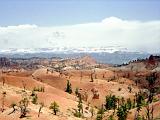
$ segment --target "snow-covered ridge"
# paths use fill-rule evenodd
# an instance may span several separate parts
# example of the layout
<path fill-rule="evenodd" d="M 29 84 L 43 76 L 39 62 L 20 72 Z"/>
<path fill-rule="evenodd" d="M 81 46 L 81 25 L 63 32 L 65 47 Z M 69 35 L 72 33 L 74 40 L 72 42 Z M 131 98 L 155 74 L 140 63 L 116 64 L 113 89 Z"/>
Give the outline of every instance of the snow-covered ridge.
<path fill-rule="evenodd" d="M 97 53 L 102 52 L 113 53 L 117 51 L 127 51 L 127 49 L 119 46 L 115 47 L 111 46 L 107 47 L 89 47 L 73 48 L 62 47 L 46 48 L 33 48 L 17 49 L 13 48 L 0 50 L 0 53 L 9 53 L 7 54 L 12 53 L 14 54 L 19 53 L 48 53 L 52 52 L 65 53 L 69 52 L 70 53 Z"/>

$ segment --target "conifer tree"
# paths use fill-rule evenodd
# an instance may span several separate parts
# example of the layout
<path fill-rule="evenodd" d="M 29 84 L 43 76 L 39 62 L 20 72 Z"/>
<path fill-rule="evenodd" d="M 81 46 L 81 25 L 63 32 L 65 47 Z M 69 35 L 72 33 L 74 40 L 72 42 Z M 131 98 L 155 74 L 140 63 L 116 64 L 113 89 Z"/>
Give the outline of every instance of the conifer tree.
<path fill-rule="evenodd" d="M 155 83 L 157 79 L 157 76 L 155 72 L 146 77 L 146 79 L 148 82 L 148 91 L 149 89 L 148 101 L 146 102 L 151 103 L 153 101 L 153 97 L 155 92 Z"/>
<path fill-rule="evenodd" d="M 59 106 L 54 100 L 53 104 L 52 102 L 49 108 L 53 111 L 54 115 L 57 115 L 57 112 L 59 112 Z"/>
<path fill-rule="evenodd" d="M 128 113 L 128 109 L 126 104 L 122 104 L 117 110 L 117 112 L 118 120 L 126 120 L 127 118 Z"/>
<path fill-rule="evenodd" d="M 69 81 L 70 80 L 67 80 L 67 84 L 65 92 L 68 92 L 70 95 L 72 93 L 72 89 L 71 84 Z"/>
<path fill-rule="evenodd" d="M 76 110 L 74 115 L 77 117 L 79 117 L 79 118 L 83 116 L 83 106 L 81 96 L 82 95 L 78 96 L 79 100 L 78 101 L 78 106 L 77 104 L 78 109 Z"/>
<path fill-rule="evenodd" d="M 118 100 L 115 95 L 108 95 L 110 96 L 106 96 L 106 101 L 105 106 L 107 110 L 115 109 L 114 110 L 114 112 L 117 106 L 117 102 Z"/>

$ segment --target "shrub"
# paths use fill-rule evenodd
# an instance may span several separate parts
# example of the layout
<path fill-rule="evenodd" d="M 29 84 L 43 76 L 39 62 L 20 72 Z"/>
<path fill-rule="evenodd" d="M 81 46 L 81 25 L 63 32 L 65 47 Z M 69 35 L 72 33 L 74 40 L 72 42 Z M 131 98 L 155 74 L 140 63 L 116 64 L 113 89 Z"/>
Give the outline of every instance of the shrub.
<path fill-rule="evenodd" d="M 130 86 L 128 86 L 128 89 L 131 94 L 132 91 L 132 87 Z"/>
<path fill-rule="evenodd" d="M 75 110 L 74 116 L 76 117 L 80 117 L 79 118 L 83 116 L 82 113 L 77 110 Z"/>
<path fill-rule="evenodd" d="M 103 118 L 101 114 L 97 114 L 96 120 L 102 120 Z"/>
<path fill-rule="evenodd" d="M 79 88 L 76 88 L 75 93 L 77 97 L 79 93 Z"/>
<path fill-rule="evenodd" d="M 35 94 L 36 94 L 34 90 L 32 90 L 32 92 L 30 96 L 35 96 Z"/>
<path fill-rule="evenodd" d="M 15 107 L 18 105 L 15 103 L 13 103 L 9 106 L 14 109 L 13 110 L 13 111 L 8 114 L 9 115 L 15 112 L 17 109 Z"/>
<path fill-rule="evenodd" d="M 32 102 L 33 104 L 37 104 L 37 100 L 38 98 L 36 93 L 32 98 Z"/>
<path fill-rule="evenodd" d="M 2 93 L 2 111 L 3 113 L 5 109 L 4 108 L 5 98 L 7 93 L 4 91 Z"/>
<path fill-rule="evenodd" d="M 20 112 L 21 110 L 20 118 L 26 117 L 26 115 L 29 111 L 27 109 L 29 102 L 30 101 L 26 98 L 24 98 L 19 102 Z"/>
<path fill-rule="evenodd" d="M 118 88 L 118 91 L 121 91 L 122 89 L 123 88 Z"/>
<path fill-rule="evenodd" d="M 103 119 L 103 115 L 105 111 L 103 107 L 103 104 L 102 106 L 97 113 L 97 115 L 96 120 L 102 120 Z"/>
<path fill-rule="evenodd" d="M 44 92 L 44 87 L 35 87 L 34 86 L 33 91 Z"/>
<path fill-rule="evenodd" d="M 95 113 L 95 111 L 93 107 L 91 107 L 89 111 L 91 112 L 91 116 L 92 118 Z"/>
<path fill-rule="evenodd" d="M 42 108 L 44 107 L 44 103 L 40 103 L 40 107 L 38 112 L 38 116 L 39 118 Z"/>
<path fill-rule="evenodd" d="M 132 102 L 130 98 L 128 98 L 127 101 L 126 105 L 127 103 L 127 107 L 129 110 L 132 109 Z"/>
<path fill-rule="evenodd" d="M 112 115 L 111 114 L 107 120 L 114 120 L 114 116 Z"/>

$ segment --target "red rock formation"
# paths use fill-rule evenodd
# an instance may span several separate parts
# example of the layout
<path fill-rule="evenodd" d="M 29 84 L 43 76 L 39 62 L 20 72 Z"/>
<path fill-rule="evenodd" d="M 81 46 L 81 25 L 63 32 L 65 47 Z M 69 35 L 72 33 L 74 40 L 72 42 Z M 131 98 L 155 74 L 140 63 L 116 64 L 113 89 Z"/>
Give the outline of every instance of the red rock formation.
<path fill-rule="evenodd" d="M 99 99 L 99 93 L 97 89 L 93 88 L 91 90 L 93 94 L 93 98 L 91 99 Z"/>

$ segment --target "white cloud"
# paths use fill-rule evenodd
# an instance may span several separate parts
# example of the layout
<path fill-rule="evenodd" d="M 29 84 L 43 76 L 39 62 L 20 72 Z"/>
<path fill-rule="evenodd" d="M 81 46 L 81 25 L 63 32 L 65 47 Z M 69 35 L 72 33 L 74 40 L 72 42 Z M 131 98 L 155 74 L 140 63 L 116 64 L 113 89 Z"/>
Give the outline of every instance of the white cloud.
<path fill-rule="evenodd" d="M 15 48 L 25 48 L 58 47 L 99 47 L 112 46 L 116 45 L 125 47 L 133 51 L 156 52 L 160 52 L 159 46 L 160 44 L 160 21 L 150 21 L 146 22 L 136 21 L 129 21 L 114 17 L 110 17 L 105 19 L 100 22 L 96 23 L 91 23 L 72 25 L 68 26 L 52 27 L 44 27 L 33 25 L 23 25 L 3 27 L 0 27 L 0 48 L 2 49 Z"/>

